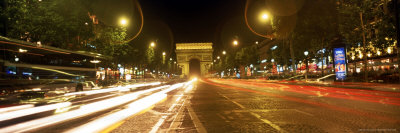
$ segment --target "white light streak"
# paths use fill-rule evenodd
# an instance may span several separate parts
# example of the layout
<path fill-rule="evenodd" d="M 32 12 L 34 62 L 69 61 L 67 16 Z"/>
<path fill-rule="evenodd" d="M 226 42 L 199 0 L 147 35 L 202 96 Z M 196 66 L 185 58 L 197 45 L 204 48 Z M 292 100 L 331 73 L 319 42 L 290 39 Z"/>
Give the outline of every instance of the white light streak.
<path fill-rule="evenodd" d="M 0 114 L 0 121 L 3 121 L 12 119 L 20 117 L 29 115 L 38 113 L 47 111 L 54 110 L 58 108 L 66 107 L 71 105 L 71 103 L 69 102 L 65 102 L 63 103 L 59 103 L 55 104 L 47 105 L 31 108 L 30 108 L 19 110 L 14 111 Z"/>
<path fill-rule="evenodd" d="M 105 129 L 113 125 L 114 124 L 126 119 L 131 116 L 136 114 L 148 108 L 161 101 L 167 97 L 167 93 L 171 91 L 179 88 L 183 86 L 185 84 L 183 83 L 179 83 L 171 86 L 169 88 L 153 94 L 134 102 L 128 104 L 126 109 L 119 111 L 101 118 L 95 120 L 86 124 L 66 132 L 71 133 L 92 132 L 100 132 Z"/>
<path fill-rule="evenodd" d="M 112 126 L 114 124 L 126 119 L 131 116 L 136 114 L 150 107 L 166 98 L 168 96 L 165 94 L 161 94 L 157 93 L 152 95 L 151 95 L 131 103 L 127 106 L 128 108 L 122 110 L 111 114 L 88 123 L 71 130 L 67 131 L 67 133 L 83 133 L 96 132 L 100 132 L 108 127 Z"/>
<path fill-rule="evenodd" d="M 91 95 L 96 94 L 109 92 L 116 91 L 129 91 L 130 88 L 142 87 L 145 86 L 160 85 L 162 83 L 160 82 L 151 82 L 153 83 L 137 84 L 129 85 L 121 87 L 116 87 L 104 89 L 94 90 L 89 91 L 75 92 L 64 94 L 64 96 L 75 95 L 85 94 L 86 95 Z"/>
<path fill-rule="evenodd" d="M 162 86 L 137 92 L 124 95 L 92 103 L 82 106 L 79 109 L 55 115 L 42 118 L 29 121 L 6 127 L 0 129 L 0 132 L 25 132 L 54 124 L 55 124 L 72 119 L 85 116 L 90 114 L 93 113 L 114 107 L 115 107 L 133 100 L 137 98 L 139 95 L 169 87 L 171 86 L 169 85 L 166 85 Z"/>

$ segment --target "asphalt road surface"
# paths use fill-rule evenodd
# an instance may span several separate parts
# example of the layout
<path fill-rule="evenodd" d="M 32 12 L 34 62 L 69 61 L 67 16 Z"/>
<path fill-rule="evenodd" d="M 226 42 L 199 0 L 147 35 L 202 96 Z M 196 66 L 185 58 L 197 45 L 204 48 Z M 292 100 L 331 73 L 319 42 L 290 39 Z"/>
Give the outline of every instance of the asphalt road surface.
<path fill-rule="evenodd" d="M 289 85 L 241 80 L 204 79 L 197 82 L 191 90 L 178 90 L 168 93 L 168 98 L 163 102 L 156 105 L 150 109 L 125 121 L 111 131 L 117 133 L 124 132 L 232 132 L 400 132 L 400 93 L 366 90 L 294 85 Z"/>
<path fill-rule="evenodd" d="M 105 89 L 79 92 L 78 96 L 85 92 L 83 99 L 78 98 L 67 105 L 60 107 L 53 107 L 47 110 L 35 113 L 27 114 L 33 110 L 42 110 L 45 106 L 37 106 L 19 110 L 0 113 L 0 132 L 66 132 L 70 133 L 83 132 L 110 132 L 115 133 L 138 132 L 162 133 L 169 132 L 201 133 L 210 132 L 214 133 L 233 132 L 327 132 L 399 132 L 400 122 L 400 93 L 396 92 L 328 87 L 324 86 L 314 86 L 274 83 L 259 80 L 215 79 L 203 79 L 184 82 L 172 83 L 168 85 L 149 86 L 135 91 L 128 91 L 134 86 L 130 85 Z M 22 115 L 17 118 L 8 120 L 9 116 Z"/>

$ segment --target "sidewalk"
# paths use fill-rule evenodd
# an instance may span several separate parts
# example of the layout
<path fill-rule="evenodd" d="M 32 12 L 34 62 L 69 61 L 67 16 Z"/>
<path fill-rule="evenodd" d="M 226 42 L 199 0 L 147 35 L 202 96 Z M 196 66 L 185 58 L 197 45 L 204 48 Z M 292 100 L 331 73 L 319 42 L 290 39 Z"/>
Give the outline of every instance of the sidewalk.
<path fill-rule="evenodd" d="M 381 91 L 396 92 L 400 92 L 400 84 L 390 84 L 376 83 L 356 82 L 336 82 L 308 81 L 309 82 L 303 81 L 299 81 L 293 80 L 295 81 L 279 80 L 275 80 L 255 79 L 247 79 L 257 82 L 263 82 L 278 83 L 283 84 L 302 85 L 316 86 L 335 87 L 343 88 L 354 89 L 374 90 Z M 240 80 L 244 80 L 246 79 L 242 79 Z"/>

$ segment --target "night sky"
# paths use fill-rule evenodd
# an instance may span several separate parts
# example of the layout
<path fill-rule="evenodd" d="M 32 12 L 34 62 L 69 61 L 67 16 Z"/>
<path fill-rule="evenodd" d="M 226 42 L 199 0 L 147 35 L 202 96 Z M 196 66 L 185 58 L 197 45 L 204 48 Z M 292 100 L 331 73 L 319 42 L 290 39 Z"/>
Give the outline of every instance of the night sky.
<path fill-rule="evenodd" d="M 171 29 L 174 34 L 175 42 L 209 42 L 216 41 L 220 29 L 230 18 L 242 15 L 244 4 L 245 1 L 241 0 L 143 0 L 139 2 L 141 2 L 143 10 L 149 17 L 149 19 L 155 18 L 165 22 Z"/>
<path fill-rule="evenodd" d="M 246 0 L 139 0 L 140 5 L 143 13 L 144 21 L 144 27 L 138 38 L 129 43 L 147 45 L 151 42 L 156 42 L 159 49 L 168 50 L 170 54 L 174 49 L 175 43 L 208 42 L 213 42 L 215 50 L 227 50 L 232 48 L 232 40 L 239 40 L 240 46 L 249 45 L 253 45 L 255 41 L 263 41 L 264 38 L 257 36 L 249 30 L 245 23 L 244 12 Z M 87 6 L 93 13 L 97 15 L 100 21 L 107 25 L 118 25 L 119 18 L 124 17 L 129 19 L 128 30 L 129 36 L 132 36 L 139 31 L 141 17 L 134 0 L 91 0 Z M 274 14 L 284 15 L 289 16 L 297 12 L 303 0 L 253 0 L 249 6 L 248 19 L 251 26 L 259 33 L 266 33 L 265 27 L 259 21 L 257 16 L 262 8 L 269 7 Z M 287 10 L 289 9 L 297 9 L 295 10 Z"/>
<path fill-rule="evenodd" d="M 169 50 L 175 43 L 196 42 L 214 42 L 214 49 L 224 49 L 225 47 L 229 47 L 234 39 L 239 39 L 243 42 L 253 42 L 261 39 L 249 31 L 244 22 L 244 14 L 245 0 L 139 0 L 144 16 L 144 26 L 143 30 L 137 39 L 131 42 L 147 44 L 154 40 L 165 49 Z M 138 31 L 140 23 L 140 16 L 133 0 L 115 0 L 111 1 L 105 0 L 94 0 L 89 6 L 94 13 L 98 16 L 99 20 L 108 25 L 117 25 L 117 20 L 122 16 L 129 18 L 129 28 L 128 30 L 131 36 Z"/>

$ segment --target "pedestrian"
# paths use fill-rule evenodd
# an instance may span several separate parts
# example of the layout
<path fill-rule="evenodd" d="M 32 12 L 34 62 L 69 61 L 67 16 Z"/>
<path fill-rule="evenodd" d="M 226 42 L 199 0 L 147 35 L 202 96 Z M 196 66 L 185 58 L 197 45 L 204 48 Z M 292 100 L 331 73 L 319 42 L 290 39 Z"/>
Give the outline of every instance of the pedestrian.
<path fill-rule="evenodd" d="M 81 91 L 83 91 L 83 84 L 80 82 L 78 82 L 76 87 L 75 90 L 76 92 Z"/>

